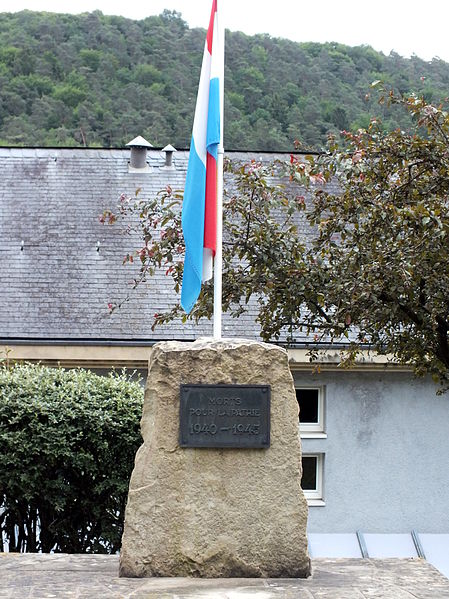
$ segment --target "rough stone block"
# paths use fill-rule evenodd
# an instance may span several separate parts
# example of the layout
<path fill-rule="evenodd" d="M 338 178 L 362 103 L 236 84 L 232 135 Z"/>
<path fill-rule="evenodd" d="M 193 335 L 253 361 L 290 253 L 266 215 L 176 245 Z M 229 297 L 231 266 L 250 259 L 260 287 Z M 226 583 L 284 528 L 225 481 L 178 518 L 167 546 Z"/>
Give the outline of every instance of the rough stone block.
<path fill-rule="evenodd" d="M 310 573 L 306 534 L 307 504 L 300 486 L 301 472 L 301 451 L 298 430 L 298 409 L 286 351 L 276 346 L 244 340 L 199 340 L 192 343 L 162 342 L 154 346 L 150 359 L 141 427 L 144 442 L 138 451 L 130 484 L 120 562 L 120 576 L 133 577 L 158 576 L 241 577 L 307 577 Z M 179 443 L 179 402 L 181 384 L 246 384 L 271 386 L 271 446 L 267 449 L 180 448 Z"/>

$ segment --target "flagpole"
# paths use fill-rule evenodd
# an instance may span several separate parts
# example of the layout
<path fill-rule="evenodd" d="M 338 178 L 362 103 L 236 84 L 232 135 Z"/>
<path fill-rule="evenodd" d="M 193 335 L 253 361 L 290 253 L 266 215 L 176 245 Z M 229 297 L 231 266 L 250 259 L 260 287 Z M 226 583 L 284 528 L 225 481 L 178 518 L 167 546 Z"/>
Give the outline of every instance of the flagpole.
<path fill-rule="evenodd" d="M 216 250 L 214 260 L 214 299 L 213 322 L 213 338 L 219 341 L 222 337 L 222 241 L 223 219 L 223 167 L 224 157 L 223 134 L 224 108 L 224 52 L 225 30 L 223 20 L 223 14 L 222 5 L 225 0 L 218 0 L 218 23 L 220 58 L 220 141 L 217 154 L 217 229 Z"/>

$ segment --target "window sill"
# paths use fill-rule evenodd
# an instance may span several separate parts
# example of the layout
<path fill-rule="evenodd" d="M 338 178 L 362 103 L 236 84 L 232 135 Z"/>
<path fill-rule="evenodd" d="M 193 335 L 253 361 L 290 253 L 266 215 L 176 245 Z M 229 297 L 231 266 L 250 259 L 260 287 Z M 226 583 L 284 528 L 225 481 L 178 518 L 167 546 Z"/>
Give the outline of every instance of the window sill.
<path fill-rule="evenodd" d="M 324 507 L 326 504 L 324 500 L 320 499 L 307 499 L 307 497 L 306 496 L 307 503 L 309 507 Z"/>
<path fill-rule="evenodd" d="M 301 431 L 300 429 L 300 435 L 301 439 L 306 439 L 310 438 L 319 439 L 325 439 L 327 438 L 327 434 L 323 432 L 305 431 Z"/>

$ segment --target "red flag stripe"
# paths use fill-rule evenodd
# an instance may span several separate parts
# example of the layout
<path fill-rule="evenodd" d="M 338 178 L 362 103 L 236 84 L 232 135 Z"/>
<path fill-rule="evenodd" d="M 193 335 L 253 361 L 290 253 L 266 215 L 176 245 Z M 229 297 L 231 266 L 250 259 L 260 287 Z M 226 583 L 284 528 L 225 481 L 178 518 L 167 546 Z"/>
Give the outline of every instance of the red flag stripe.
<path fill-rule="evenodd" d="M 214 255 L 216 250 L 217 224 L 217 210 L 216 206 L 217 190 L 217 164 L 215 158 L 207 152 L 206 171 L 206 183 L 205 206 L 204 247 L 211 249 Z"/>
<path fill-rule="evenodd" d="M 215 14 L 217 10 L 217 0 L 213 0 L 211 13 L 209 25 L 207 35 L 207 47 L 210 54 L 212 54 L 212 46 L 213 36 L 214 22 Z"/>

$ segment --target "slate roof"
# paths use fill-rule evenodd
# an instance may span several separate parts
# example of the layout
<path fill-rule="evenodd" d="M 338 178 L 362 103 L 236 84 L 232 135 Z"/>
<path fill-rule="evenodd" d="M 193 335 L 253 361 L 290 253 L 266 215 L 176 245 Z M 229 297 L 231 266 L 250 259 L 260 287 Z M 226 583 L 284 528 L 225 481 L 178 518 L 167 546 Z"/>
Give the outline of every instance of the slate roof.
<path fill-rule="evenodd" d="M 170 283 L 172 279 L 159 272 L 148 284 L 131 293 L 131 300 L 109 316 L 107 304 L 121 299 L 127 294 L 129 281 L 133 279 L 133 266 L 122 266 L 122 259 L 132 246 L 132 239 L 120 233 L 120 227 L 100 224 L 98 216 L 107 208 L 116 208 L 121 193 L 133 195 L 140 186 L 142 198 L 154 194 L 169 184 L 174 189 L 183 189 L 189 151 L 179 151 L 174 155 L 174 169 L 165 168 L 165 153 L 152 148 L 148 151 L 149 173 L 128 172 L 130 149 L 64 149 L 0 148 L 0 339 L 4 342 L 11 340 L 97 340 L 146 342 L 162 339 L 176 339 L 189 340 L 212 333 L 212 323 L 206 320 L 199 324 L 175 322 L 152 332 L 153 314 L 167 309 L 175 299 Z M 258 338 L 258 328 L 254 321 L 254 314 L 248 314 L 237 320 L 224 316 L 223 335 Z M 229 152 L 230 158 L 239 160 L 285 158 L 285 154 L 268 154 Z"/>

